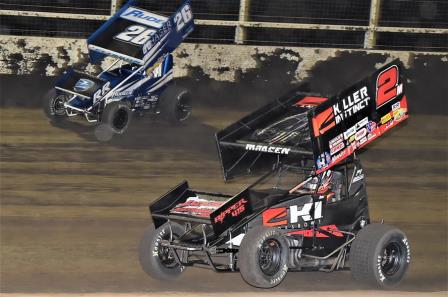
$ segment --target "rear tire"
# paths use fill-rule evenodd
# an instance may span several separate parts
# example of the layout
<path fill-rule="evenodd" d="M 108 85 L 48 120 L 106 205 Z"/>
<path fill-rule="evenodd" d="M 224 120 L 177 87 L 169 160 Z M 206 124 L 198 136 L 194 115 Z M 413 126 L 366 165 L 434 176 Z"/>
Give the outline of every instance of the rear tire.
<path fill-rule="evenodd" d="M 281 283 L 287 273 L 288 267 L 287 268 L 289 249 L 288 244 L 281 231 L 275 228 L 264 228 L 260 226 L 252 229 L 244 236 L 238 254 L 238 264 L 242 278 L 249 284 L 255 287 L 264 288 L 271 288 L 276 286 Z"/>
<path fill-rule="evenodd" d="M 43 102 L 43 109 L 45 114 L 51 121 L 55 122 L 59 122 L 67 117 L 65 108 L 64 104 L 70 97 L 64 94 L 59 94 L 53 89 L 48 92 L 44 97 Z"/>
<path fill-rule="evenodd" d="M 159 107 L 162 117 L 166 120 L 173 123 L 183 122 L 187 120 L 191 115 L 192 107 L 192 101 L 191 94 L 188 89 L 175 85 L 169 85 L 164 91 L 161 96 L 159 100 Z"/>
<path fill-rule="evenodd" d="M 351 245 L 349 257 L 351 265 L 351 270 L 353 278 L 357 281 L 373 286 L 385 288 L 391 287 L 397 285 L 403 278 L 408 268 L 411 259 L 409 243 L 404 233 L 393 226 L 381 224 L 369 224 L 358 232 L 355 239 Z"/>
<path fill-rule="evenodd" d="M 168 281 L 179 276 L 184 271 L 185 267 L 180 265 L 176 262 L 174 257 L 167 248 L 160 246 L 161 239 L 169 239 L 170 229 L 167 223 L 155 229 L 153 223 L 146 229 L 139 246 L 139 259 L 141 266 L 145 272 L 145 273 L 154 278 L 160 280 Z M 173 232 L 174 238 L 178 237 L 184 233 L 183 229 L 179 224 L 171 223 L 171 227 Z"/>
<path fill-rule="evenodd" d="M 120 101 L 116 102 L 113 102 L 105 106 L 102 117 L 102 122 L 110 128 L 113 133 L 118 134 L 123 134 L 127 129 L 130 123 L 132 116 L 132 112 L 130 108 L 128 103 Z"/>

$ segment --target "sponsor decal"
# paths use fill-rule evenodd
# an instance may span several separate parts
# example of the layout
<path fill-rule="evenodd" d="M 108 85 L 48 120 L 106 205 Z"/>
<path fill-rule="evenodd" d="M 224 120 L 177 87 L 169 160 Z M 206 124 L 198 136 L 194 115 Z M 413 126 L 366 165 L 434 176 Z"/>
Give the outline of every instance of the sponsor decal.
<path fill-rule="evenodd" d="M 356 114 L 367 106 L 370 100 L 367 90 L 368 90 L 366 86 L 364 86 L 350 95 L 342 99 L 331 107 L 325 110 L 318 114 L 312 119 L 314 136 L 317 137 L 324 134 L 329 130 L 346 119 Z M 356 125 L 354 128 L 356 133 Z"/>
<path fill-rule="evenodd" d="M 400 102 L 397 102 L 392 105 L 392 109 L 393 111 L 399 108 L 400 108 Z"/>
<path fill-rule="evenodd" d="M 153 78 L 157 78 L 162 77 L 162 67 L 163 65 L 161 60 L 160 62 L 156 63 L 151 67 L 150 67 L 145 71 L 147 76 L 151 76 L 151 74 Z"/>
<path fill-rule="evenodd" d="M 111 98 L 125 97 L 130 96 L 134 93 L 131 91 L 122 91 L 120 92 L 114 92 L 111 96 Z"/>
<path fill-rule="evenodd" d="M 337 124 L 334 120 L 335 115 L 334 117 L 333 107 L 332 109 L 331 107 L 327 109 L 318 114 L 314 117 L 312 118 L 313 132 L 315 137 L 317 137 L 323 134 L 327 131 L 332 128 Z"/>
<path fill-rule="evenodd" d="M 281 226 L 289 224 L 295 224 L 299 223 L 308 222 L 322 218 L 322 201 L 306 203 L 302 206 L 294 205 L 287 207 L 272 208 L 268 209 L 263 212 L 262 217 L 263 225 L 268 227 L 272 227 Z M 314 207 L 312 212 L 313 205 Z"/>
<path fill-rule="evenodd" d="M 172 23 L 170 21 L 166 21 L 161 28 L 149 36 L 149 41 L 143 45 L 143 54 L 146 56 L 147 53 L 158 43 L 162 41 L 171 31 L 172 27 Z M 150 55 L 147 57 L 145 57 L 145 60 L 149 59 Z"/>
<path fill-rule="evenodd" d="M 362 129 L 356 132 L 355 136 L 355 140 L 359 141 L 360 139 L 364 138 L 367 134 L 367 130 L 366 128 L 362 128 Z"/>
<path fill-rule="evenodd" d="M 365 136 L 361 138 L 358 142 L 358 147 L 359 147 L 367 141 L 367 136 Z"/>
<path fill-rule="evenodd" d="M 369 133 L 371 133 L 376 130 L 377 126 L 377 124 L 375 122 L 371 121 L 369 121 L 367 125 L 367 129 Z"/>
<path fill-rule="evenodd" d="M 325 167 L 329 165 L 331 161 L 331 157 L 329 153 L 327 152 L 323 153 L 318 157 L 318 158 L 316 162 L 318 169 L 324 168 Z"/>
<path fill-rule="evenodd" d="M 377 269 L 379 274 L 379 278 L 382 283 L 386 278 L 384 275 L 382 271 L 381 265 L 382 261 L 382 255 L 378 255 L 377 258 Z"/>
<path fill-rule="evenodd" d="M 344 132 L 344 139 L 349 139 L 350 136 L 355 135 L 356 131 L 356 125 L 353 126 Z"/>
<path fill-rule="evenodd" d="M 350 137 L 347 142 L 347 144 L 351 143 L 355 141 L 355 135 L 354 135 L 350 136 Z"/>
<path fill-rule="evenodd" d="M 359 181 L 363 179 L 364 179 L 363 169 L 358 169 L 355 174 L 354 179 L 353 177 L 352 183 L 358 182 Z"/>
<path fill-rule="evenodd" d="M 388 113 L 382 117 L 380 121 L 382 125 L 390 121 L 391 119 L 392 118 L 390 113 Z"/>
<path fill-rule="evenodd" d="M 77 92 L 83 92 L 88 90 L 94 86 L 95 84 L 94 82 L 88 79 L 82 78 L 76 82 L 76 83 L 74 87 L 74 91 Z"/>
<path fill-rule="evenodd" d="M 352 116 L 365 108 L 368 104 L 370 100 L 370 96 L 368 94 L 366 85 L 360 89 L 354 92 L 350 95 L 344 98 L 339 102 L 333 105 L 333 110 L 335 115 L 335 119 L 336 125 L 348 118 Z"/>
<path fill-rule="evenodd" d="M 345 147 L 344 143 L 342 142 L 339 143 L 335 146 L 330 149 L 330 154 L 333 155 L 337 153 Z"/>
<path fill-rule="evenodd" d="M 197 197 L 190 197 L 183 203 L 177 204 L 174 208 L 170 210 L 170 213 L 176 213 L 192 215 L 202 217 L 209 217 L 212 212 L 217 209 L 224 204 L 224 202 L 209 200 L 202 199 L 196 196 Z"/>
<path fill-rule="evenodd" d="M 120 16 L 122 18 L 149 26 L 153 27 L 160 28 L 164 22 L 166 22 L 167 18 L 163 16 L 157 15 L 150 12 L 133 7 L 130 7 L 124 11 Z"/>
<path fill-rule="evenodd" d="M 348 147 L 336 155 L 334 155 L 332 159 L 332 163 L 334 163 L 341 159 L 345 158 L 345 157 L 349 151 L 350 147 Z"/>
<path fill-rule="evenodd" d="M 334 147 L 333 146 L 337 145 L 341 142 L 343 141 L 343 134 L 339 134 L 339 135 L 329 141 L 329 145 L 330 149 Z"/>
<path fill-rule="evenodd" d="M 214 218 L 214 223 L 223 223 L 225 218 L 230 215 L 232 217 L 237 217 L 246 210 L 246 204 L 249 202 L 244 198 L 239 199 L 237 202 L 230 206 L 219 214 L 219 215 Z"/>
<path fill-rule="evenodd" d="M 368 122 L 368 117 L 366 117 L 360 121 L 356 124 L 356 130 L 358 130 L 365 127 L 367 125 L 369 121 Z"/>
<path fill-rule="evenodd" d="M 403 238 L 402 241 L 406 247 L 407 252 L 406 261 L 408 263 L 410 263 L 411 257 L 411 251 L 409 243 L 407 239 L 408 238 Z"/>
<path fill-rule="evenodd" d="M 406 109 L 404 108 L 400 108 L 393 111 L 393 113 L 394 121 L 398 121 L 402 119 L 404 116 L 406 112 Z"/>
<path fill-rule="evenodd" d="M 289 154 L 289 153 L 291 149 L 289 148 L 280 147 L 274 146 L 258 145 L 252 144 L 246 144 L 246 145 L 245 149 L 249 151 L 255 151 L 271 153 L 280 154 L 285 154 L 285 155 Z"/>

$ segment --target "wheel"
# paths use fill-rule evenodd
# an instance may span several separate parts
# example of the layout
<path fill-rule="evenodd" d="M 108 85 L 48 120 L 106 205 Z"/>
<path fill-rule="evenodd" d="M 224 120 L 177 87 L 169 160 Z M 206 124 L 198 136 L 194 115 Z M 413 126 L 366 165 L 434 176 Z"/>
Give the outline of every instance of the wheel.
<path fill-rule="evenodd" d="M 43 108 L 44 112 L 49 119 L 55 122 L 61 121 L 66 118 L 66 111 L 64 105 L 65 101 L 66 103 L 70 97 L 65 94 L 57 94 L 55 90 L 51 90 L 44 96 L 43 103 Z"/>
<path fill-rule="evenodd" d="M 252 229 L 244 236 L 238 254 L 238 264 L 242 278 L 249 284 L 255 287 L 264 288 L 271 288 L 279 285 L 286 275 L 288 269 L 287 264 L 289 251 L 289 247 L 287 241 L 279 230 L 275 228 L 264 228 L 261 226 Z"/>
<path fill-rule="evenodd" d="M 150 276 L 159 280 L 169 280 L 178 277 L 183 272 L 185 267 L 178 264 L 175 260 L 174 256 L 168 248 L 160 246 L 161 240 L 163 239 L 168 240 L 170 236 L 169 226 L 167 223 L 156 229 L 152 223 L 146 230 L 139 246 L 139 261 L 144 271 Z M 171 223 L 171 227 L 173 232 L 173 238 L 177 238 L 185 232 L 179 224 Z"/>
<path fill-rule="evenodd" d="M 368 284 L 385 288 L 397 285 L 402 279 L 407 270 L 410 263 L 410 248 L 409 243 L 404 233 L 395 227 L 383 224 L 369 224 L 358 232 L 355 239 L 351 245 L 349 257 L 351 265 L 352 276 L 356 280 Z"/>
<path fill-rule="evenodd" d="M 169 85 L 162 94 L 159 100 L 159 107 L 162 117 L 166 120 L 172 122 L 182 122 L 186 120 L 191 116 L 192 106 L 192 100 L 191 95 L 188 89 L 179 86 L 173 85 Z"/>
<path fill-rule="evenodd" d="M 102 122 L 106 124 L 115 134 L 123 134 L 129 126 L 132 116 L 132 112 L 128 103 L 120 101 L 116 102 L 113 102 L 105 106 L 102 117 Z"/>

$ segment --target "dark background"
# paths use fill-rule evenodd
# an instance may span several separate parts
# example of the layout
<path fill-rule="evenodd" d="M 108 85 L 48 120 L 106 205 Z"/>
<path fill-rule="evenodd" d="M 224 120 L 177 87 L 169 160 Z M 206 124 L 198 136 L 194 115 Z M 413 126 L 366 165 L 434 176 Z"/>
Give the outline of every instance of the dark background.
<path fill-rule="evenodd" d="M 302 23 L 369 26 L 370 0 L 259 0 L 251 0 L 248 11 L 248 21 L 283 23 Z M 304 46 L 319 47 L 362 48 L 364 40 L 364 31 L 351 31 L 261 28 L 248 28 L 245 43 L 253 45 Z M 448 28 L 448 1 L 442 0 L 382 0 L 379 19 L 379 26 L 415 28 Z M 99 27 L 103 21 L 23 16 L 2 16 L 0 27 L 0 34 L 9 34 L 31 36 L 79 37 L 85 38 Z M 47 0 L 2 0 L 0 4 L 0 9 L 16 10 L 105 15 L 110 15 L 110 1 L 64 0 L 51 1 Z M 448 34 L 429 34 L 378 32 L 376 49 L 386 49 L 440 51 L 448 51 Z M 238 21 L 239 9 L 239 0 L 192 0 L 195 17 L 199 19 L 228 20 Z M 193 33 L 188 37 L 188 42 L 199 43 L 219 43 L 230 44 L 234 42 L 235 26 L 208 26 L 198 25 Z M 182 1 L 178 0 L 137 0 L 138 5 L 154 12 L 170 15 Z"/>

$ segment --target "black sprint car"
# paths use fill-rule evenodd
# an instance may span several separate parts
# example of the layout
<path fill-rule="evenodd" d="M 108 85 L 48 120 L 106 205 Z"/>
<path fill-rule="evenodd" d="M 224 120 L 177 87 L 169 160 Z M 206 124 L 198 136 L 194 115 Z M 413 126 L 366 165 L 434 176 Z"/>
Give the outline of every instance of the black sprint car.
<path fill-rule="evenodd" d="M 247 174 L 262 175 L 254 183 L 236 195 L 231 195 L 192 190 L 186 180 L 148 206 L 154 222 L 146 231 L 140 245 L 140 263 L 146 273 L 158 279 L 170 280 L 179 275 L 189 266 L 208 267 L 217 272 L 239 271 L 246 282 L 256 287 L 271 288 L 281 283 L 287 272 L 316 270 L 328 272 L 350 268 L 355 280 L 382 287 L 392 286 L 400 282 L 408 268 L 411 259 L 410 246 L 406 235 L 394 226 L 370 222 L 366 186 L 366 177 L 359 159 L 355 152 L 407 118 L 407 100 L 404 94 L 401 62 L 395 61 L 378 70 L 374 74 L 331 98 L 292 92 L 259 109 L 221 131 L 216 136 L 224 177 L 228 179 Z"/>

